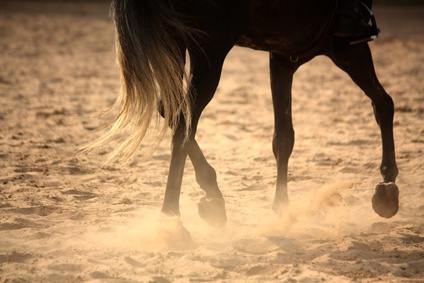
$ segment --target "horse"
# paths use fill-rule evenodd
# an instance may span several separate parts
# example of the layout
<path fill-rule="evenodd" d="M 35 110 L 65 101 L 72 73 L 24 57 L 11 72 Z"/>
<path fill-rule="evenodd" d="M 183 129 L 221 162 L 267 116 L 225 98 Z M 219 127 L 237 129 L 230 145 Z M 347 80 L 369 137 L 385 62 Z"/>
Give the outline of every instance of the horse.
<path fill-rule="evenodd" d="M 199 216 L 213 226 L 225 226 L 227 219 L 224 199 L 217 183 L 217 174 L 213 167 L 209 164 L 195 138 L 197 128 L 202 112 L 213 97 L 219 83 L 223 64 L 227 54 L 235 45 L 269 52 L 271 88 L 275 122 L 272 146 L 277 165 L 276 188 L 272 209 L 279 215 L 284 214 L 289 203 L 287 185 L 288 161 L 294 147 L 294 135 L 291 104 L 293 75 L 299 67 L 319 55 L 326 55 L 342 70 L 348 74 L 354 82 L 371 100 L 375 118 L 381 131 L 382 149 L 382 159 L 380 169 L 383 181 L 377 184 L 372 199 L 372 208 L 381 217 L 390 218 L 399 211 L 399 190 L 395 182 L 398 172 L 395 157 L 395 148 L 393 134 L 394 102 L 377 79 L 368 42 L 350 44 L 348 39 L 334 36 L 337 0 L 323 0 L 317 1 L 299 0 L 113 0 L 110 12 L 115 23 L 117 54 L 121 75 L 121 94 L 118 100 L 121 110 L 111 127 L 97 144 L 105 143 L 130 126 L 130 132 L 114 153 L 113 157 L 126 158 L 132 155 L 146 136 L 148 129 L 155 119 L 165 118 L 157 138 L 162 140 L 167 129 L 172 129 L 172 151 L 165 193 L 161 212 L 166 215 L 180 217 L 179 200 L 185 163 L 188 155 L 193 165 L 197 183 L 205 193 L 198 205 Z M 189 59 L 189 71 L 186 71 L 186 53 Z"/>

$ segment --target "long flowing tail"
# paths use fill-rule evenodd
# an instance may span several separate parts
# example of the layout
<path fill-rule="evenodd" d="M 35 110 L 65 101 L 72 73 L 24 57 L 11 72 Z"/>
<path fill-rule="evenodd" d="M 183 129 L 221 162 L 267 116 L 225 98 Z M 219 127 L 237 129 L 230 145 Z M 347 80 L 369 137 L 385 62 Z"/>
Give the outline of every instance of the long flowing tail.
<path fill-rule="evenodd" d="M 184 87 L 185 71 L 184 60 L 181 48 L 176 41 L 184 43 L 189 35 L 189 31 L 175 16 L 167 1 L 161 0 L 114 0 L 112 4 L 112 14 L 116 29 L 116 46 L 121 75 L 121 94 L 114 106 L 120 107 L 121 111 L 108 130 L 95 143 L 90 146 L 90 150 L 101 147 L 117 137 L 124 139 L 113 152 L 110 159 L 127 160 L 139 146 L 155 118 L 159 120 L 158 108 L 160 103 L 165 121 L 156 139 L 161 140 L 169 127 L 174 130 L 182 118 L 186 125 L 186 136 L 189 132 L 191 119 L 190 96 Z"/>

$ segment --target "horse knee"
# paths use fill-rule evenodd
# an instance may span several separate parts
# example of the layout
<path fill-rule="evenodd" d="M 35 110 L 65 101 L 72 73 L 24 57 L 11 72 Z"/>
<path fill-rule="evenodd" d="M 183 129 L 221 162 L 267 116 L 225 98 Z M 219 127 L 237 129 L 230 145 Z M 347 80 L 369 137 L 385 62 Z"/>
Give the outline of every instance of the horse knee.
<path fill-rule="evenodd" d="M 385 94 L 382 99 L 378 100 L 373 100 L 372 104 L 374 112 L 374 115 L 377 122 L 380 126 L 383 121 L 392 121 L 394 116 L 394 103 L 392 98 L 387 94 Z"/>

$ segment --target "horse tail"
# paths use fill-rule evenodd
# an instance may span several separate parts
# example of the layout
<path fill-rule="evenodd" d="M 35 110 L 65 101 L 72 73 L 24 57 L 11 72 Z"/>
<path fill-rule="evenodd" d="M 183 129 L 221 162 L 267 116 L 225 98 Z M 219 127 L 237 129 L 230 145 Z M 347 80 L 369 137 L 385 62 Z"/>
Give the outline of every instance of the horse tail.
<path fill-rule="evenodd" d="M 163 139 L 169 126 L 174 131 L 182 118 L 186 126 L 185 136 L 189 136 L 191 120 L 190 96 L 183 82 L 185 78 L 184 50 L 176 41 L 184 43 L 189 35 L 188 28 L 180 22 L 166 0 L 113 0 L 111 11 L 116 30 L 116 48 L 121 77 L 121 88 L 120 95 L 114 106 L 121 108 L 120 112 L 109 128 L 97 141 L 91 148 L 98 148 L 119 137 L 123 137 L 120 146 L 116 147 L 111 155 L 110 160 L 127 160 L 137 149 L 154 123 L 157 127 L 160 113 L 165 120 L 161 127 L 160 134 L 155 135 L 155 146 Z"/>

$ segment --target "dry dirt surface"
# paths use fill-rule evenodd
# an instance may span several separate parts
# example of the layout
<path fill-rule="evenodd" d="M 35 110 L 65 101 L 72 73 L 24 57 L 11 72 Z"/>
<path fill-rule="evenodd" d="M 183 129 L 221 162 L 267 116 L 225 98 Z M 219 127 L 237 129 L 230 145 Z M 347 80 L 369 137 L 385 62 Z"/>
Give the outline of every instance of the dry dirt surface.
<path fill-rule="evenodd" d="M 357 282 L 424 282 L 424 28 L 424 8 L 378 7 L 374 9 L 382 32 L 380 38 L 370 44 L 380 81 L 393 98 L 396 105 L 394 129 L 399 169 L 400 211 L 393 219 L 382 219 L 372 211 L 371 200 L 375 185 L 382 180 L 379 171 L 381 155 L 380 135 L 369 100 L 351 80 L 325 57 L 318 57 L 296 73 L 293 91 L 293 108 L 296 142 L 289 166 L 289 194 L 291 206 L 285 217 L 278 219 L 271 210 L 275 184 L 275 163 L 271 148 L 273 120 L 266 53 L 236 47 L 228 56 L 219 88 L 214 99 L 205 111 L 199 126 L 198 140 L 210 162 L 217 170 L 219 183 L 226 199 L 229 221 L 223 229 L 211 228 L 197 216 L 197 202 L 203 195 L 195 181 L 192 165 L 187 163 L 181 198 L 181 219 L 170 219 L 160 215 L 170 153 L 168 138 L 150 158 L 143 158 L 138 152 L 127 164 L 102 166 L 110 149 L 87 157 L 76 155 L 74 151 L 97 136 L 92 130 L 106 123 L 107 118 L 91 118 L 112 105 L 118 94 L 120 81 L 114 54 L 114 30 L 108 15 L 108 3 L 9 2 L 1 1 L 0 6 L 0 282 L 7 282 Z M 191 241 L 187 238 L 183 225 L 191 234 Z"/>

